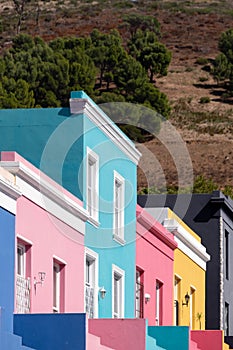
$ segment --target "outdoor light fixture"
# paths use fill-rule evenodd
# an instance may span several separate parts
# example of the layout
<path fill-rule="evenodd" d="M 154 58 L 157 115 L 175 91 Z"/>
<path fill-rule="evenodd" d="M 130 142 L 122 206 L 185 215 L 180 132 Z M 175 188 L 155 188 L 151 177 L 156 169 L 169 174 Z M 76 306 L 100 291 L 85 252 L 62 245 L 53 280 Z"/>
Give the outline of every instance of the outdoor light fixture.
<path fill-rule="evenodd" d="M 185 296 L 185 304 L 183 301 L 182 304 L 183 305 L 189 306 L 188 305 L 190 297 L 188 293 L 188 291 Z"/>
<path fill-rule="evenodd" d="M 106 295 L 106 291 L 104 287 L 104 286 L 99 289 L 99 290 L 101 298 L 104 299 Z"/>
<path fill-rule="evenodd" d="M 34 278 L 34 282 L 35 288 L 37 284 L 39 284 L 43 285 L 43 283 L 45 279 L 46 273 L 44 272 L 38 272 L 39 280 L 37 281 L 35 276 Z"/>
<path fill-rule="evenodd" d="M 145 294 L 145 302 L 148 303 L 149 302 L 151 297 L 150 294 L 146 293 Z"/>

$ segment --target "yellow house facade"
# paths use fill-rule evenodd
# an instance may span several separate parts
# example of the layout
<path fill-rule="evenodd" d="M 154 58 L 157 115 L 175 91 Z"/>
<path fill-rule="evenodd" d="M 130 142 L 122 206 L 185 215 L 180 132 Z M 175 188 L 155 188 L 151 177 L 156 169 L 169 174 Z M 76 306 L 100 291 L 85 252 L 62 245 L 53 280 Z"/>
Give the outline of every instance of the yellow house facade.
<path fill-rule="evenodd" d="M 147 210 L 171 232 L 174 234 L 174 237 L 179 247 L 174 252 L 174 310 L 173 325 L 188 326 L 193 330 L 205 330 L 205 285 L 206 263 L 211 259 L 205 248 L 201 242 L 201 238 L 184 223 L 173 211 L 168 208 L 147 208 Z"/>

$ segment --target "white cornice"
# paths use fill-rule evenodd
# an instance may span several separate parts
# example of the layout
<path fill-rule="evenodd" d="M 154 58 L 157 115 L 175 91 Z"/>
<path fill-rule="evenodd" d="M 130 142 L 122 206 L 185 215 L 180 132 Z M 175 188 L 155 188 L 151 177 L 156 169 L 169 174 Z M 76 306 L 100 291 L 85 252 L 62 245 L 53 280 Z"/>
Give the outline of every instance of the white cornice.
<path fill-rule="evenodd" d="M 199 242 L 181 225 L 174 219 L 165 219 L 163 223 L 164 227 L 166 227 L 169 231 L 173 233 L 178 244 L 178 248 L 180 249 L 200 266 L 204 269 L 206 270 L 206 264 L 210 259 L 210 255 L 206 252 L 206 248 Z"/>
<path fill-rule="evenodd" d="M 21 196 L 21 192 L 17 186 L 8 180 L 3 176 L 0 173 L 0 206 L 10 212 L 14 214 L 16 213 L 16 200 Z"/>
<path fill-rule="evenodd" d="M 70 109 L 72 114 L 84 114 L 99 128 L 106 134 L 109 139 L 113 142 L 137 165 L 141 157 L 141 153 L 137 150 L 135 146 L 127 137 L 101 109 L 87 98 L 70 98 Z"/>
<path fill-rule="evenodd" d="M 84 222 L 88 220 L 89 216 L 88 212 L 77 202 L 64 193 L 63 194 L 62 188 L 58 185 L 52 180 L 48 182 L 47 176 L 43 175 L 43 173 L 37 173 L 35 172 L 20 161 L 1 161 L 0 166 L 4 167 L 8 171 L 16 176 L 16 184 L 18 181 L 21 192 L 22 196 L 23 195 L 43 208 L 55 216 L 62 221 L 75 228 L 73 224 L 69 222 L 69 218 L 77 218 Z M 72 214 L 67 219 L 65 215 L 61 217 L 61 212 L 59 209 L 59 216 L 56 210 L 58 207 L 62 208 L 64 213 Z M 24 184 L 18 180 L 18 178 L 24 181 L 28 186 L 24 186 Z M 47 197 L 51 201 L 45 202 Z M 37 193 L 40 192 L 40 200 Z M 54 203 L 58 206 L 51 205 L 49 204 Z M 28 185 L 33 189 L 29 190 Z"/>
<path fill-rule="evenodd" d="M 16 200 L 18 198 L 21 196 L 21 193 L 18 187 L 12 183 L 2 176 L 0 174 L 0 191 L 3 192 L 7 195 Z"/>
<path fill-rule="evenodd" d="M 137 217 L 137 222 L 141 224 L 144 228 L 153 234 L 159 239 L 169 246 L 173 250 L 177 248 L 177 243 L 174 241 L 169 237 L 165 235 L 165 233 L 160 230 L 158 226 L 156 226 L 156 222 L 154 221 L 149 220 L 145 215 L 145 213 L 140 213 Z"/>

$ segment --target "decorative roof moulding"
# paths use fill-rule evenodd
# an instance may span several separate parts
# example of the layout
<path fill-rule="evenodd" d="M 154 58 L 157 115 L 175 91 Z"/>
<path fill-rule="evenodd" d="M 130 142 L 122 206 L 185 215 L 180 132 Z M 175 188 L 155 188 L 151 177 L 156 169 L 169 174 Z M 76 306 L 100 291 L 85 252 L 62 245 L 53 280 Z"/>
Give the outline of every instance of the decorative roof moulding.
<path fill-rule="evenodd" d="M 1 167 L 0 168 L 0 207 L 1 207 L 9 212 L 13 214 L 16 214 L 16 202 L 17 200 L 22 194 L 18 186 L 15 185 L 15 176 L 10 173 Z"/>
<path fill-rule="evenodd" d="M 12 174 L 14 174 L 16 183 L 20 189 L 22 195 L 35 202 L 53 215 L 65 221 L 65 216 L 61 218 L 57 213 L 53 205 L 47 205 L 46 198 L 47 198 L 54 203 L 65 212 L 72 215 L 75 218 L 84 222 L 88 220 L 89 216 L 88 212 L 82 206 L 82 202 L 54 181 L 25 160 L 15 152 L 1 152 L 1 157 L 0 166 L 7 170 Z M 75 228 L 75 222 L 70 222 L 70 215 L 66 219 L 66 223 Z M 37 196 L 39 192 L 40 196 Z M 26 183 L 26 186 L 23 184 Z M 29 184 L 30 190 L 28 187 Z"/>
<path fill-rule="evenodd" d="M 173 250 L 177 248 L 177 243 L 174 239 L 172 234 L 161 224 L 155 219 L 145 210 L 138 205 L 137 206 L 137 212 L 136 210 L 137 216 L 137 220 L 145 229 L 149 231 L 166 244 Z"/>
<path fill-rule="evenodd" d="M 178 241 L 178 248 L 182 249 L 183 245 L 187 247 L 199 258 L 196 262 L 200 260 L 201 258 L 201 267 L 205 269 L 206 269 L 206 264 L 210 259 L 210 255 L 206 252 L 206 248 L 192 236 L 191 236 L 189 232 L 185 230 L 185 228 L 181 225 L 174 219 L 165 219 L 163 223 L 164 227 L 174 234 L 175 237 Z"/>
<path fill-rule="evenodd" d="M 71 113 L 75 115 L 80 114 L 84 114 L 99 128 L 129 157 L 137 165 L 142 154 L 138 151 L 133 143 L 100 108 L 82 91 L 71 91 L 70 105 L 70 109 Z"/>

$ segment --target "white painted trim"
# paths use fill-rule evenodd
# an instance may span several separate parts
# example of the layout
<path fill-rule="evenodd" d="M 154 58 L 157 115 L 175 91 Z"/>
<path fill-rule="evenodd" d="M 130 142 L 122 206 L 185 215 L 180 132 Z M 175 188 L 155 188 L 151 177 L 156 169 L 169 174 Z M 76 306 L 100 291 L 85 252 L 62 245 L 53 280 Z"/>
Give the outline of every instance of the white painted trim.
<path fill-rule="evenodd" d="M 53 312 L 59 313 L 60 312 L 61 296 L 61 267 L 59 263 L 53 260 L 53 279 L 54 277 L 54 267 L 56 271 L 55 289 L 56 287 L 56 298 L 55 302 L 56 306 L 54 306 L 54 299 L 53 302 Z M 53 289 L 54 287 L 54 279 L 53 281 Z M 53 296 L 54 294 L 54 289 L 53 291 Z"/>
<path fill-rule="evenodd" d="M 120 244 L 120 245 L 124 246 L 126 242 L 126 241 L 118 236 L 119 235 L 113 234 L 113 240 Z"/>
<path fill-rule="evenodd" d="M 125 244 L 124 234 L 125 220 L 125 180 L 118 172 L 114 170 L 113 185 L 113 239 L 120 244 L 123 245 Z M 121 194 L 120 203 L 122 204 L 120 210 L 121 212 L 122 210 L 121 217 L 121 221 L 120 234 L 117 234 L 115 231 L 115 205 L 116 195 L 115 197 L 116 189 L 116 182 L 118 182 L 121 188 Z"/>
<path fill-rule="evenodd" d="M 141 156 L 141 154 L 136 148 L 132 142 L 127 137 L 105 113 L 95 104 L 91 100 L 87 98 L 70 98 L 70 110 L 72 114 L 85 114 L 101 131 L 105 133 L 108 138 L 114 143 L 137 165 Z"/>
<path fill-rule="evenodd" d="M 93 162 L 94 167 L 95 166 L 94 190 L 93 207 L 93 216 L 89 211 L 89 222 L 94 224 L 94 225 L 98 227 L 99 225 L 99 155 L 94 152 L 93 150 L 88 147 L 86 149 L 86 209 L 88 212 L 88 204 L 89 206 L 88 197 L 88 189 L 89 169 L 89 160 L 90 158 Z"/>
<path fill-rule="evenodd" d="M 86 310 L 85 299 L 85 295 L 86 277 L 86 258 L 88 257 L 91 259 L 95 261 L 95 265 L 94 276 L 95 281 L 94 304 L 94 318 L 98 318 L 98 302 L 99 284 L 99 254 L 94 251 L 86 247 L 85 246 L 84 263 L 84 311 Z"/>
<path fill-rule="evenodd" d="M 180 280 L 181 282 L 182 278 L 182 277 L 176 273 L 175 272 L 174 277 Z"/>
<path fill-rule="evenodd" d="M 15 215 L 16 213 L 16 209 L 17 203 L 16 205 L 16 200 L 1 192 L 0 193 L 0 207 L 1 207 L 11 213 Z"/>
<path fill-rule="evenodd" d="M 192 285 L 190 285 L 190 289 L 194 290 L 195 291 L 196 291 L 196 287 Z"/>
<path fill-rule="evenodd" d="M 16 214 L 16 200 L 21 196 L 21 192 L 19 188 L 13 183 L 0 174 L 0 207 L 1 207 L 14 214 Z"/>
<path fill-rule="evenodd" d="M 57 261 L 57 264 L 62 265 L 67 265 L 67 262 L 61 258 L 55 255 L 53 255 L 53 259 L 55 262 L 56 263 Z"/>
<path fill-rule="evenodd" d="M 16 262 L 17 274 L 20 276 L 25 278 L 26 276 L 26 248 L 24 244 L 22 243 L 17 242 L 17 251 L 16 255 L 17 254 L 16 258 L 17 258 Z M 20 263 L 22 271 L 22 274 L 18 274 L 18 268 L 19 270 L 18 261 L 18 248 L 23 251 L 21 252 L 24 254 L 20 255 Z"/>
<path fill-rule="evenodd" d="M 175 236 L 174 238 L 178 245 L 178 249 L 184 253 L 189 258 L 198 265 L 205 271 L 206 271 L 206 262 L 202 259 L 191 249 L 185 244 L 177 237 Z"/>
<path fill-rule="evenodd" d="M 24 243 L 29 245 L 32 246 L 33 244 L 34 243 L 30 240 L 29 240 L 23 236 L 19 234 L 18 235 L 17 233 L 16 238 Z"/>
<path fill-rule="evenodd" d="M 121 296 L 122 298 L 120 308 L 121 306 L 120 313 L 120 318 L 124 318 L 125 308 L 125 271 L 120 268 L 114 264 L 112 264 L 112 318 L 114 318 L 114 275 L 115 273 L 119 275 L 121 279 Z"/>
<path fill-rule="evenodd" d="M 97 228 L 100 226 L 100 222 L 95 220 L 94 218 L 90 217 L 88 219 L 89 224 L 90 223 Z"/>
<path fill-rule="evenodd" d="M 84 235 L 85 233 L 85 222 L 89 217 L 88 212 L 77 202 L 62 192 L 62 186 L 60 190 L 56 186 L 57 184 L 51 180 L 51 183 L 45 179 L 42 173 L 40 175 L 36 173 L 21 162 L 15 161 L 1 161 L 0 165 L 16 176 L 16 184 L 21 189 L 21 194 L 42 208 Z"/>
<path fill-rule="evenodd" d="M 206 264 L 210 259 L 210 255 L 206 252 L 206 248 L 199 242 L 185 229 L 174 219 L 165 219 L 163 223 L 163 226 L 167 229 L 174 234 L 175 241 L 178 243 L 178 248 L 195 262 L 203 269 L 206 270 Z"/>
<path fill-rule="evenodd" d="M 220 306 L 219 304 L 220 310 L 219 316 L 220 320 L 219 319 L 220 326 L 220 330 L 224 330 L 224 311 L 225 307 L 224 302 L 224 227 L 223 220 L 222 216 L 220 216 L 219 221 L 220 230 L 219 231 L 219 235 L 220 253 L 219 251 L 220 256 L 220 260 L 219 277 L 220 283 L 219 290 L 220 296 L 219 300 Z"/>

